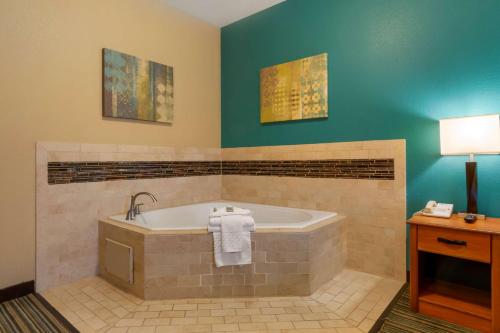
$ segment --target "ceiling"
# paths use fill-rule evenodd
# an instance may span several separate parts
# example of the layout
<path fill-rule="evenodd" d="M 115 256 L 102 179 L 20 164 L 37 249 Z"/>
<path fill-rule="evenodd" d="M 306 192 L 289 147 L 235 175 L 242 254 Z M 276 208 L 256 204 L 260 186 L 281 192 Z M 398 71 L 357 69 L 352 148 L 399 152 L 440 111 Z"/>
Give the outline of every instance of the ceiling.
<path fill-rule="evenodd" d="M 218 27 L 222 27 L 246 17 L 282 2 L 286 0 L 163 0 L 168 4 L 181 10 L 188 14 L 198 18 Z"/>

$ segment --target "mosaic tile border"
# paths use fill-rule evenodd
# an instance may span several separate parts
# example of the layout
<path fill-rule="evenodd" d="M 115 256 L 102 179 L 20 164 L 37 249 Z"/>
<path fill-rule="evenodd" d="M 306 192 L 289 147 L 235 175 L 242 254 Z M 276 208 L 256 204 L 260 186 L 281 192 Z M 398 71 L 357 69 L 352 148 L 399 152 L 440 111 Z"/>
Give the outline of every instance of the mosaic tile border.
<path fill-rule="evenodd" d="M 90 182 L 98 182 L 114 180 L 146 179 L 196 176 L 221 175 L 221 165 L 220 161 L 112 161 L 108 162 L 48 162 L 48 184 L 60 184 Z"/>
<path fill-rule="evenodd" d="M 48 185 L 61 184 L 108 181 L 115 180 L 162 178 L 219 175 L 244 175 L 298 177 L 309 178 L 334 178 L 394 180 L 394 159 L 330 159 L 328 160 L 299 160 L 223 161 L 120 161 L 98 162 L 48 162 Z"/>
<path fill-rule="evenodd" d="M 239 161 L 222 161 L 222 175 L 245 175 L 268 176 L 302 177 L 305 178 L 337 178 L 360 179 L 394 179 L 394 159 L 329 159 L 325 160 L 273 160 Z"/>

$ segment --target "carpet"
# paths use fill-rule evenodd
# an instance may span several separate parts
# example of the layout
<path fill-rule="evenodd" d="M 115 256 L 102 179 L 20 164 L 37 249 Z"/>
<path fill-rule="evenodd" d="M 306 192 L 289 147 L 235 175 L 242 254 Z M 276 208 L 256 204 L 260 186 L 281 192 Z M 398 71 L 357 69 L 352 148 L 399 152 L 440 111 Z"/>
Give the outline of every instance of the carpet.
<path fill-rule="evenodd" d="M 34 294 L 29 295 L 5 302 L 0 304 L 0 333 L 7 333 L 68 333 L 79 332 L 68 322 L 41 296 Z"/>
<path fill-rule="evenodd" d="M 410 309 L 409 296 L 409 286 L 405 285 L 388 307 L 381 316 L 369 333 L 456 333 L 477 333 L 477 331 L 459 326 L 445 321 L 414 312 Z"/>

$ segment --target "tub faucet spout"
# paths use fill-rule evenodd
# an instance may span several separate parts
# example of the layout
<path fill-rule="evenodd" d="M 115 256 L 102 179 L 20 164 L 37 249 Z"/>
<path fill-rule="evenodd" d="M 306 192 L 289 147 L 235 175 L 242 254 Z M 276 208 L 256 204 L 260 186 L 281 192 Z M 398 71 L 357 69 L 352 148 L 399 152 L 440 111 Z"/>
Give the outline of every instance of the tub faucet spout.
<path fill-rule="evenodd" d="M 135 216 L 141 213 L 140 210 L 140 206 L 144 204 L 141 203 L 137 204 L 135 203 L 137 198 L 138 197 L 142 195 L 146 195 L 150 197 L 152 199 L 153 203 L 157 203 L 158 202 L 155 196 L 152 194 L 148 192 L 140 192 L 136 194 L 131 196 L 130 207 L 128 211 L 126 216 L 126 220 L 135 220 Z"/>

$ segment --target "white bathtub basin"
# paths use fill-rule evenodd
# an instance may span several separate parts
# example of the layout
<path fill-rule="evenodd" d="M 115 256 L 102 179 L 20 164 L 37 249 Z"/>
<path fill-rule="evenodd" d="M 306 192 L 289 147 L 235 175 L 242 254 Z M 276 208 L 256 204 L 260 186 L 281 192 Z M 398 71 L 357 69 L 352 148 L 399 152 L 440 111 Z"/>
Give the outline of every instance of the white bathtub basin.
<path fill-rule="evenodd" d="M 151 230 L 182 230 L 203 229 L 207 228 L 209 213 L 214 207 L 235 206 L 251 210 L 257 229 L 270 228 L 303 228 L 336 216 L 335 212 L 318 211 L 257 204 L 240 202 L 222 201 L 215 201 L 156 210 L 144 212 L 136 216 L 136 219 L 132 221 L 127 221 L 124 215 L 110 216 L 112 220 L 130 224 Z"/>

